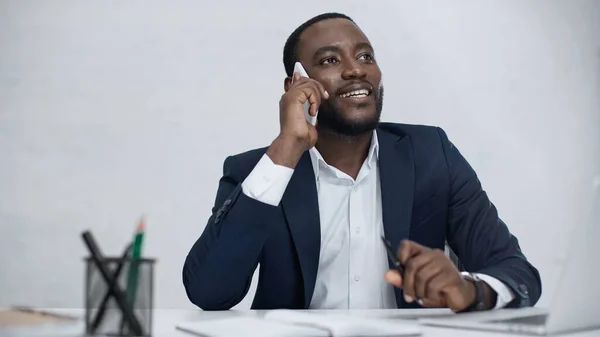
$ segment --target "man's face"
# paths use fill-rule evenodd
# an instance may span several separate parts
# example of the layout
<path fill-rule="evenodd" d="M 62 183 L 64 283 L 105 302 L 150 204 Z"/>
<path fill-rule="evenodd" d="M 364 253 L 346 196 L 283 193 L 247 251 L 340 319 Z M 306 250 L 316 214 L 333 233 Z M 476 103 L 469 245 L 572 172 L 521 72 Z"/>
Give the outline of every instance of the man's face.
<path fill-rule="evenodd" d="M 349 20 L 341 19 L 329 19 L 317 23 L 308 28 L 302 33 L 298 46 L 298 58 L 311 78 L 315 79 L 323 85 L 330 95 L 329 99 L 323 101 L 319 108 L 318 119 L 318 128 L 323 129 L 347 136 L 354 136 L 376 129 L 381 114 L 383 95 L 383 89 L 380 85 L 381 79 L 381 72 L 374 58 L 374 51 L 368 39 L 356 25 Z"/>

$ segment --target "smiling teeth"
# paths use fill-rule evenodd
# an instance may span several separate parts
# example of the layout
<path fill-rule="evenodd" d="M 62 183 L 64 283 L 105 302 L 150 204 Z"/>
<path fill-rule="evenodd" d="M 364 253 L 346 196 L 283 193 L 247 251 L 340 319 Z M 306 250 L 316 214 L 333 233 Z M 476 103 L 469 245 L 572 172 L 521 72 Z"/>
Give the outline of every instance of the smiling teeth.
<path fill-rule="evenodd" d="M 369 90 L 363 89 L 359 89 L 361 90 L 357 90 L 343 94 L 340 95 L 341 98 L 356 97 L 365 97 L 369 95 Z"/>

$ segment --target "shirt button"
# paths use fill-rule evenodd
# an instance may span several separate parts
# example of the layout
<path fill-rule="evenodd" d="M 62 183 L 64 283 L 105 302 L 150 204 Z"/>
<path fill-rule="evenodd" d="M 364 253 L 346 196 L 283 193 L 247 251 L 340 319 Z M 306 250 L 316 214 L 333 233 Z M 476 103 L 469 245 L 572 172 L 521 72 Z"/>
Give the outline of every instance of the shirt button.
<path fill-rule="evenodd" d="M 359 234 L 360 232 L 360 227 L 357 227 L 356 229 L 356 233 Z"/>
<path fill-rule="evenodd" d="M 360 276 L 359 275 L 355 275 L 354 278 L 354 279 L 357 283 L 360 279 Z"/>

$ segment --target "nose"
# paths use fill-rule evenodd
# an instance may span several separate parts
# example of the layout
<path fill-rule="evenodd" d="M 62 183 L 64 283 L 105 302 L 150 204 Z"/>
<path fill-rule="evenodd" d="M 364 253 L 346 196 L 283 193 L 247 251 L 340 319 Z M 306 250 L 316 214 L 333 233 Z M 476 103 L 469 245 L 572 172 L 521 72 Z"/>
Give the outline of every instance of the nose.
<path fill-rule="evenodd" d="M 356 60 L 352 59 L 348 60 L 350 61 L 347 61 L 344 69 L 342 73 L 342 77 L 346 80 L 354 79 L 358 78 L 362 78 L 366 76 L 366 72 L 362 66 L 362 64 Z"/>

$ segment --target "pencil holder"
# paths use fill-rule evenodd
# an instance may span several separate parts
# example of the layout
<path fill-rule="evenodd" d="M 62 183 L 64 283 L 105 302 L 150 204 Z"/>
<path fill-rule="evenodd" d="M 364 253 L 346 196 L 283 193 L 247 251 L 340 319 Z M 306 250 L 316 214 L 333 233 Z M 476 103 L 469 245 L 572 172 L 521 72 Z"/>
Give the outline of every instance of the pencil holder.
<path fill-rule="evenodd" d="M 152 336 L 153 299 L 154 287 L 154 277 L 155 259 L 144 258 L 140 259 L 135 259 L 119 257 L 113 257 L 103 258 L 99 260 L 89 257 L 84 260 L 86 264 L 85 287 L 85 317 L 86 335 L 129 336 Z"/>

